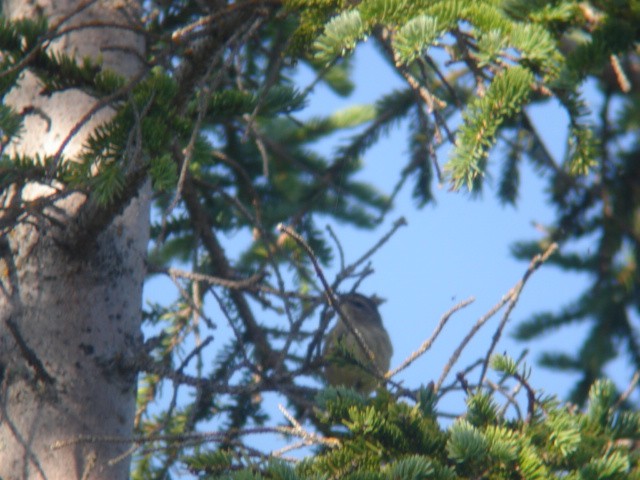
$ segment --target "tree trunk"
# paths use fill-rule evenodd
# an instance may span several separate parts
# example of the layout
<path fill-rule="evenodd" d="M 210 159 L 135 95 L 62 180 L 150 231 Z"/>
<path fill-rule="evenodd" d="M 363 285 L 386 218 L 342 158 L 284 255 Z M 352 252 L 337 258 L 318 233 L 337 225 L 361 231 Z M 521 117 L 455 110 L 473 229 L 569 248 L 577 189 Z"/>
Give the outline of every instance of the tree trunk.
<path fill-rule="evenodd" d="M 82 209 L 86 202 L 85 196 L 77 192 L 38 212 L 26 212 L 17 226 L 0 240 L 0 476 L 4 480 L 23 479 L 128 479 L 130 460 L 125 453 L 131 445 L 123 441 L 105 441 L 131 438 L 135 409 L 136 373 L 132 365 L 141 343 L 141 296 L 149 228 L 150 195 L 147 185 L 97 237 L 78 245 L 68 241 L 68 232 L 82 231 Z M 49 47 L 81 58 L 86 56 L 102 58 L 104 66 L 130 77 L 142 68 L 138 55 L 144 54 L 144 39 L 126 26 L 139 17 L 138 7 L 123 0 L 94 2 L 4 0 L 3 16 L 14 19 L 44 12 L 52 26 L 60 22 L 61 29 L 99 21 L 112 25 L 107 28 L 81 28 L 59 38 Z M 95 99 L 79 91 L 65 91 L 44 98 L 35 76 L 26 73 L 6 101 L 18 111 L 34 106 L 36 114 L 28 115 L 20 142 L 12 146 L 14 152 L 30 155 L 55 154 L 78 121 L 95 105 Z M 16 202 L 48 197 L 54 189 L 40 184 L 30 184 L 0 194 L 3 207 Z M 65 145 L 64 156 L 70 160 L 80 149 L 87 134 L 113 113 L 103 108 Z M 80 10 L 79 4 L 90 6 Z"/>

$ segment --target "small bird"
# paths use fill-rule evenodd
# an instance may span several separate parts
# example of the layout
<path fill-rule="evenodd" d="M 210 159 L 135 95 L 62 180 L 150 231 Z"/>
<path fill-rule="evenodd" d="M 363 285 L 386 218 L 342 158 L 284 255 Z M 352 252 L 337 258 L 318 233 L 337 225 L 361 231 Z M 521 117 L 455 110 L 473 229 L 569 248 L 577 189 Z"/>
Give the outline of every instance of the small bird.
<path fill-rule="evenodd" d="M 389 368 L 393 349 L 389 336 L 383 325 L 376 303 L 373 299 L 358 293 L 351 293 L 340 296 L 338 300 L 340 309 L 350 323 L 359 333 L 362 339 L 373 355 L 373 364 L 371 359 L 342 319 L 338 318 L 337 324 L 326 336 L 323 351 L 323 356 L 326 363 L 324 374 L 329 384 L 333 386 L 344 386 L 352 388 L 363 394 L 369 394 L 375 388 L 379 381 L 371 372 L 385 373 Z"/>

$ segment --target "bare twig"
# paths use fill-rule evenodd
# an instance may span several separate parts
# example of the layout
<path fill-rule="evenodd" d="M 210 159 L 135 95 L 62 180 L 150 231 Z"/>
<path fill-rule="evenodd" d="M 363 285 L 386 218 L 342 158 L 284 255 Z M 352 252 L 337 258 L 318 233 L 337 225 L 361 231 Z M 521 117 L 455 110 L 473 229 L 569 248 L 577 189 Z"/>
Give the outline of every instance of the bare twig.
<path fill-rule="evenodd" d="M 249 354 L 245 345 L 241 331 L 237 327 L 231 318 L 231 316 L 228 311 L 219 295 L 218 295 L 214 289 L 209 289 L 216 300 L 221 311 L 227 320 L 227 321 L 231 328 L 238 343 L 240 351 L 243 357 L 244 362 L 254 373 L 258 373 L 258 369 L 254 366 L 249 357 Z"/>
<path fill-rule="evenodd" d="M 341 243 L 338 238 L 336 234 L 330 225 L 327 225 L 326 228 L 329 234 L 334 241 L 335 245 L 338 250 L 340 261 L 340 271 L 345 271 L 345 260 L 344 251 Z"/>
<path fill-rule="evenodd" d="M 377 374 L 378 378 L 384 379 L 384 372 L 379 371 L 375 359 L 375 355 L 367 344 L 359 331 L 355 328 L 350 320 L 344 313 L 331 287 L 327 281 L 316 257 L 312 249 L 300 235 L 292 229 L 280 223 L 277 227 L 278 231 L 283 232 L 292 238 L 305 250 L 313 265 L 317 275 L 323 286 L 326 298 L 331 307 L 335 310 L 349 331 L 355 338 L 359 346 L 366 354 Z"/>
<path fill-rule="evenodd" d="M 161 272 L 173 277 L 184 278 L 194 281 L 203 282 L 212 285 L 217 285 L 231 289 L 241 289 L 254 288 L 265 276 L 264 272 L 259 273 L 242 280 L 233 280 L 216 277 L 206 274 L 186 271 L 174 268 L 154 268 L 152 272 Z"/>
<path fill-rule="evenodd" d="M 51 41 L 61 34 L 56 30 L 64 23 L 68 21 L 74 16 L 78 14 L 93 4 L 97 3 L 98 0 L 83 0 L 74 6 L 73 10 L 59 18 L 58 20 L 52 23 L 46 36 L 39 41 L 23 58 L 22 60 L 12 67 L 0 72 L 0 78 L 14 74 L 12 73 L 23 71 L 28 64 L 33 60 L 40 51 L 46 49 Z"/>
<path fill-rule="evenodd" d="M 400 227 L 409 225 L 404 217 L 401 217 L 395 221 L 389 232 L 382 237 L 379 241 L 352 264 L 343 269 L 343 271 L 339 274 L 333 284 L 336 285 L 354 271 L 358 267 L 362 264 L 386 243 L 396 232 Z"/>
<path fill-rule="evenodd" d="M 620 89 L 623 93 L 628 93 L 631 91 L 632 85 L 621 64 L 618 56 L 613 53 L 610 57 L 610 64 L 613 71 L 614 71 L 617 82 Z"/>
<path fill-rule="evenodd" d="M 202 86 L 198 106 L 198 114 L 191 135 L 190 140 L 186 148 L 182 150 L 180 162 L 180 174 L 177 185 L 175 195 L 167 208 L 164 212 L 162 218 L 162 229 L 159 238 L 159 243 L 163 242 L 166 229 L 167 219 L 177 205 L 181 197 L 188 172 L 188 167 L 192 158 L 196 142 L 200 135 L 201 127 L 207 112 L 208 103 L 210 98 L 210 93 L 216 90 L 222 82 L 223 74 L 226 69 L 231 65 L 233 58 L 237 55 L 237 51 L 244 41 L 254 33 L 254 27 L 253 25 L 248 28 L 239 29 L 231 35 L 209 60 L 209 64 L 200 81 Z M 228 59 L 220 67 L 219 62 L 223 59 L 224 55 L 225 49 L 238 40 L 238 47 L 234 48 L 232 53 Z"/>
<path fill-rule="evenodd" d="M 475 299 L 472 297 L 461 302 L 454 306 L 442 316 L 430 338 L 428 339 L 399 366 L 385 375 L 386 378 L 390 378 L 406 368 L 429 349 L 442 330 L 445 324 L 454 313 L 472 303 Z"/>
<path fill-rule="evenodd" d="M 555 251 L 557 244 L 553 243 L 542 256 L 536 256 L 532 261 L 533 269 L 531 265 L 521 280 L 506 294 L 501 299 L 501 300 L 476 322 L 457 348 L 454 352 L 445 366 L 435 388 L 436 392 L 438 391 L 452 367 L 458 359 L 464 349 L 473 337 L 487 322 L 494 315 L 506 304 L 513 298 L 514 294 L 517 289 L 518 295 L 522 287 L 533 271 Z M 482 370 L 486 372 L 486 365 Z M 481 374 L 481 379 L 485 376 Z"/>
<path fill-rule="evenodd" d="M 323 444 L 332 447 L 336 447 L 340 445 L 340 440 L 333 438 L 321 437 L 313 433 L 306 430 L 302 426 L 294 417 L 283 405 L 279 404 L 278 408 L 293 426 L 293 428 L 286 428 L 284 432 L 295 435 L 303 439 L 308 445 L 313 444 Z"/>
<path fill-rule="evenodd" d="M 453 381 L 452 380 L 451 384 L 441 387 L 438 391 L 439 395 L 442 396 L 446 393 L 452 391 L 459 389 L 458 385 L 458 381 L 457 379 Z M 482 365 L 483 359 L 478 359 L 463 369 L 460 373 L 466 376 L 467 375 L 478 367 Z"/>
<path fill-rule="evenodd" d="M 491 344 L 487 352 L 481 373 L 479 383 L 481 386 L 485 378 L 491 356 L 501 336 L 510 314 L 515 307 L 525 284 L 533 272 L 539 268 L 558 248 L 558 243 L 552 243 L 544 252 L 535 256 L 531 261 L 525 273 L 520 281 L 512 288 L 508 294 L 508 305 L 500 323 L 494 334 Z"/>
<path fill-rule="evenodd" d="M 7 327 L 18 347 L 24 359 L 35 371 L 37 378 L 44 383 L 50 385 L 55 384 L 55 380 L 47 371 L 44 365 L 35 352 L 27 343 L 19 329 L 17 324 L 10 318 L 4 319 Z"/>
<path fill-rule="evenodd" d="M 276 427 L 277 430 L 288 435 L 295 435 L 303 440 L 297 444 L 287 446 L 277 451 L 272 452 L 272 456 L 280 457 L 285 453 L 294 449 L 315 444 L 324 445 L 333 448 L 340 446 L 341 442 L 337 439 L 332 437 L 323 437 L 308 431 L 302 427 L 302 426 L 294 417 L 283 405 L 279 404 L 278 408 L 293 426 L 294 427 Z"/>
<path fill-rule="evenodd" d="M 232 277 L 236 274 L 228 261 L 211 224 L 210 217 L 201 204 L 196 190 L 189 175 L 182 194 L 187 209 L 191 216 L 193 226 L 202 240 L 203 244 L 210 256 L 213 268 L 223 276 Z M 273 367 L 276 362 L 275 354 L 262 327 L 258 324 L 242 290 L 232 289 L 229 295 L 236 307 L 239 315 L 243 322 L 246 329 L 246 339 L 255 345 L 257 357 L 265 370 Z"/>
<path fill-rule="evenodd" d="M 210 328 L 214 329 L 215 325 L 205 314 L 202 310 L 197 304 L 197 303 L 187 291 L 183 287 L 178 281 L 176 276 L 169 274 L 171 280 L 178 290 L 181 295 L 189 304 L 192 309 L 197 312 L 207 325 Z"/>
<path fill-rule="evenodd" d="M 235 13 L 239 10 L 246 9 L 250 10 L 254 15 L 257 11 L 261 14 L 266 15 L 267 9 L 259 7 L 264 7 L 269 4 L 274 7 L 279 6 L 280 2 L 274 0 L 270 1 L 260 0 L 260 2 L 256 1 L 250 1 L 227 5 L 225 8 L 210 15 L 202 17 L 188 25 L 180 28 L 173 32 L 171 37 L 173 42 L 180 43 L 184 43 L 197 36 L 205 34 L 209 31 L 205 27 L 213 27 L 212 25 Z"/>
<path fill-rule="evenodd" d="M 634 374 L 626 390 L 620 396 L 612 409 L 617 410 L 628 398 L 635 389 L 637 385 L 640 380 L 640 370 L 637 370 Z"/>
<path fill-rule="evenodd" d="M 477 59 L 473 55 L 470 50 L 465 33 L 458 29 L 457 29 L 451 33 L 456 40 L 456 44 L 459 48 L 465 63 L 469 68 L 470 71 L 474 74 L 476 86 L 476 94 L 481 97 L 485 95 L 485 87 L 484 83 L 486 76 L 485 72 L 478 65 Z"/>
<path fill-rule="evenodd" d="M 513 388 L 510 394 L 512 397 L 516 397 L 516 396 L 523 387 L 522 383 L 517 383 Z M 525 349 L 520 355 L 516 361 L 516 365 L 519 366 L 523 362 L 525 358 L 528 354 L 528 350 Z M 499 387 L 505 389 L 504 384 L 509 377 L 508 375 L 504 375 L 502 379 L 498 383 Z M 508 407 L 508 403 L 502 407 L 500 411 L 501 415 L 505 414 Z M 519 408 L 517 408 L 518 414 L 522 419 L 522 416 Z"/>
<path fill-rule="evenodd" d="M 487 385 L 494 391 L 499 393 L 505 397 L 507 401 L 500 411 L 504 414 L 509 405 L 512 405 L 515 409 L 519 418 L 522 418 L 522 415 L 520 405 L 519 405 L 515 395 L 517 392 L 508 392 L 506 388 L 490 380 L 487 380 Z M 517 383 L 518 387 L 519 387 L 523 384 Z"/>
<path fill-rule="evenodd" d="M 196 142 L 199 137 L 201 126 L 207 111 L 207 106 L 209 99 L 210 92 L 215 90 L 220 82 L 218 76 L 211 89 L 207 87 L 202 88 L 198 105 L 198 112 L 188 145 L 183 151 L 184 155 L 175 193 L 173 198 L 163 215 L 163 220 L 167 218 L 176 207 L 180 199 L 186 176 L 193 154 Z M 207 72 L 208 77 L 212 69 L 213 65 L 217 63 L 217 58 L 214 57 Z"/>
<path fill-rule="evenodd" d="M 196 440 L 200 442 L 213 441 L 224 441 L 229 430 L 224 431 L 196 432 L 191 432 L 179 434 L 162 434 L 130 437 L 118 436 L 79 435 L 71 439 L 59 440 L 53 442 L 50 448 L 54 450 L 85 443 L 136 443 L 141 444 L 162 441 L 174 443 Z M 254 427 L 256 428 L 238 429 L 233 430 L 234 435 L 244 436 L 258 434 L 281 433 L 281 427 Z"/>
<path fill-rule="evenodd" d="M 535 412 L 536 399 L 536 395 L 534 390 L 524 377 L 517 373 L 516 372 L 513 376 L 525 389 L 527 393 L 527 416 L 524 422 L 528 423 L 532 420 Z"/>
<path fill-rule="evenodd" d="M 136 75 L 125 85 L 121 88 L 117 90 L 112 94 L 104 97 L 97 101 L 76 123 L 62 141 L 52 159 L 47 175 L 49 179 L 53 178 L 58 166 L 64 150 L 73 137 L 78 134 L 80 130 L 97 112 L 106 107 L 112 102 L 129 93 L 135 86 L 147 73 L 144 69 Z"/>

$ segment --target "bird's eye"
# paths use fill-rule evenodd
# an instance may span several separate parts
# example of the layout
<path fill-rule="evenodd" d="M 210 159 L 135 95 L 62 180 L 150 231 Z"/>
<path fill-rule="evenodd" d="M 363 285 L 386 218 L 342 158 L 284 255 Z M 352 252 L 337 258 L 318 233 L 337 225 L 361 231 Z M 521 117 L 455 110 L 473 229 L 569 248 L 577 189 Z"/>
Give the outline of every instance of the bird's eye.
<path fill-rule="evenodd" d="M 364 302 L 363 302 L 359 300 L 354 300 L 356 301 L 352 301 L 355 307 L 361 310 L 363 310 L 367 308 Z"/>

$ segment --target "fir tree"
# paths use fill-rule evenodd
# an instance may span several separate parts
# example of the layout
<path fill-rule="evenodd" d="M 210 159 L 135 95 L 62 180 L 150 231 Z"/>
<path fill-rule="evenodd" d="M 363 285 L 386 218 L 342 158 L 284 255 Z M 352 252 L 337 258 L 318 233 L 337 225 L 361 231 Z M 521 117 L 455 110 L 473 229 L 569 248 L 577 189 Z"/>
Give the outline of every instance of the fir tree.
<path fill-rule="evenodd" d="M 37 6 L 6 0 L 0 25 L 0 132 L 0 285 L 0 377 L 3 387 L 0 462 L 0 477 L 127 478 L 133 454 L 133 478 L 165 478 L 184 466 L 197 475 L 260 478 L 638 478 L 638 416 L 610 382 L 598 380 L 620 344 L 636 369 L 640 358 L 631 311 L 638 308 L 639 172 L 637 164 L 638 8 L 634 2 L 520 1 L 299 0 L 226 2 L 162 1 L 106 5 L 83 2 L 71 8 L 43 1 Z M 521 162 L 530 161 L 547 180 L 557 219 L 542 242 L 517 245 L 515 255 L 535 260 L 503 304 L 506 321 L 524 283 L 542 261 L 591 274 L 594 283 L 582 297 L 561 312 L 541 314 L 520 326 L 519 337 L 530 338 L 575 321 L 591 321 L 592 331 L 579 354 L 548 354 L 545 364 L 582 373 L 572 399 L 586 408 L 563 405 L 530 386 L 525 365 L 488 350 L 476 382 L 470 368 L 445 385 L 458 351 L 438 382 L 426 387 L 397 385 L 389 371 L 372 399 L 344 389 L 327 389 L 321 396 L 313 386 L 322 369 L 320 342 L 327 328 L 332 294 L 368 276 L 367 262 L 403 222 L 399 221 L 377 246 L 349 264 L 318 222 L 327 217 L 361 228 L 374 228 L 390 211 L 394 194 L 409 180 L 418 205 L 430 203 L 434 180 L 475 193 L 482 191 L 486 174 L 500 170 L 498 194 L 505 203 L 517 204 Z M 300 90 L 291 78 L 302 63 L 339 96 L 351 93 L 349 54 L 370 37 L 407 84 L 370 104 L 303 121 L 299 116 L 313 89 Z M 409 157 L 398 168 L 398 187 L 388 196 L 357 180 L 362 157 L 392 125 L 410 118 Z M 548 153 L 527 113 L 528 106 L 556 99 L 569 117 L 567 155 L 558 160 Z M 267 458 L 244 438 L 262 432 L 285 433 L 319 449 L 298 466 Z M 171 278 L 180 294 L 174 303 L 149 306 L 140 316 L 141 284 L 145 273 Z M 603 101 L 597 125 L 589 125 L 581 87 L 587 77 L 597 77 Z M 287 402 L 289 425 L 274 427 L 263 405 L 264 396 L 274 393 Z M 446 427 L 439 410 L 452 391 L 463 391 L 468 408 Z M 312 147 L 316 141 L 360 126 L 332 157 L 320 155 Z M 564 248 L 589 235 L 598 239 L 598 251 L 569 255 Z M 237 257 L 226 254 L 220 239 L 227 234 L 248 238 Z M 342 268 L 333 280 L 325 278 L 323 270 L 338 250 Z M 220 318 L 209 318 L 204 302 L 218 304 Z M 452 144 L 452 155 L 444 161 L 439 153 Z M 221 344 L 218 329 L 230 332 L 229 340 Z M 505 385 L 510 383 L 525 399 L 517 399 Z M 213 433 L 199 433 L 203 425 L 216 425 Z M 163 392 L 170 392 L 168 403 L 156 403 Z M 141 340 L 141 323 L 151 335 Z"/>

